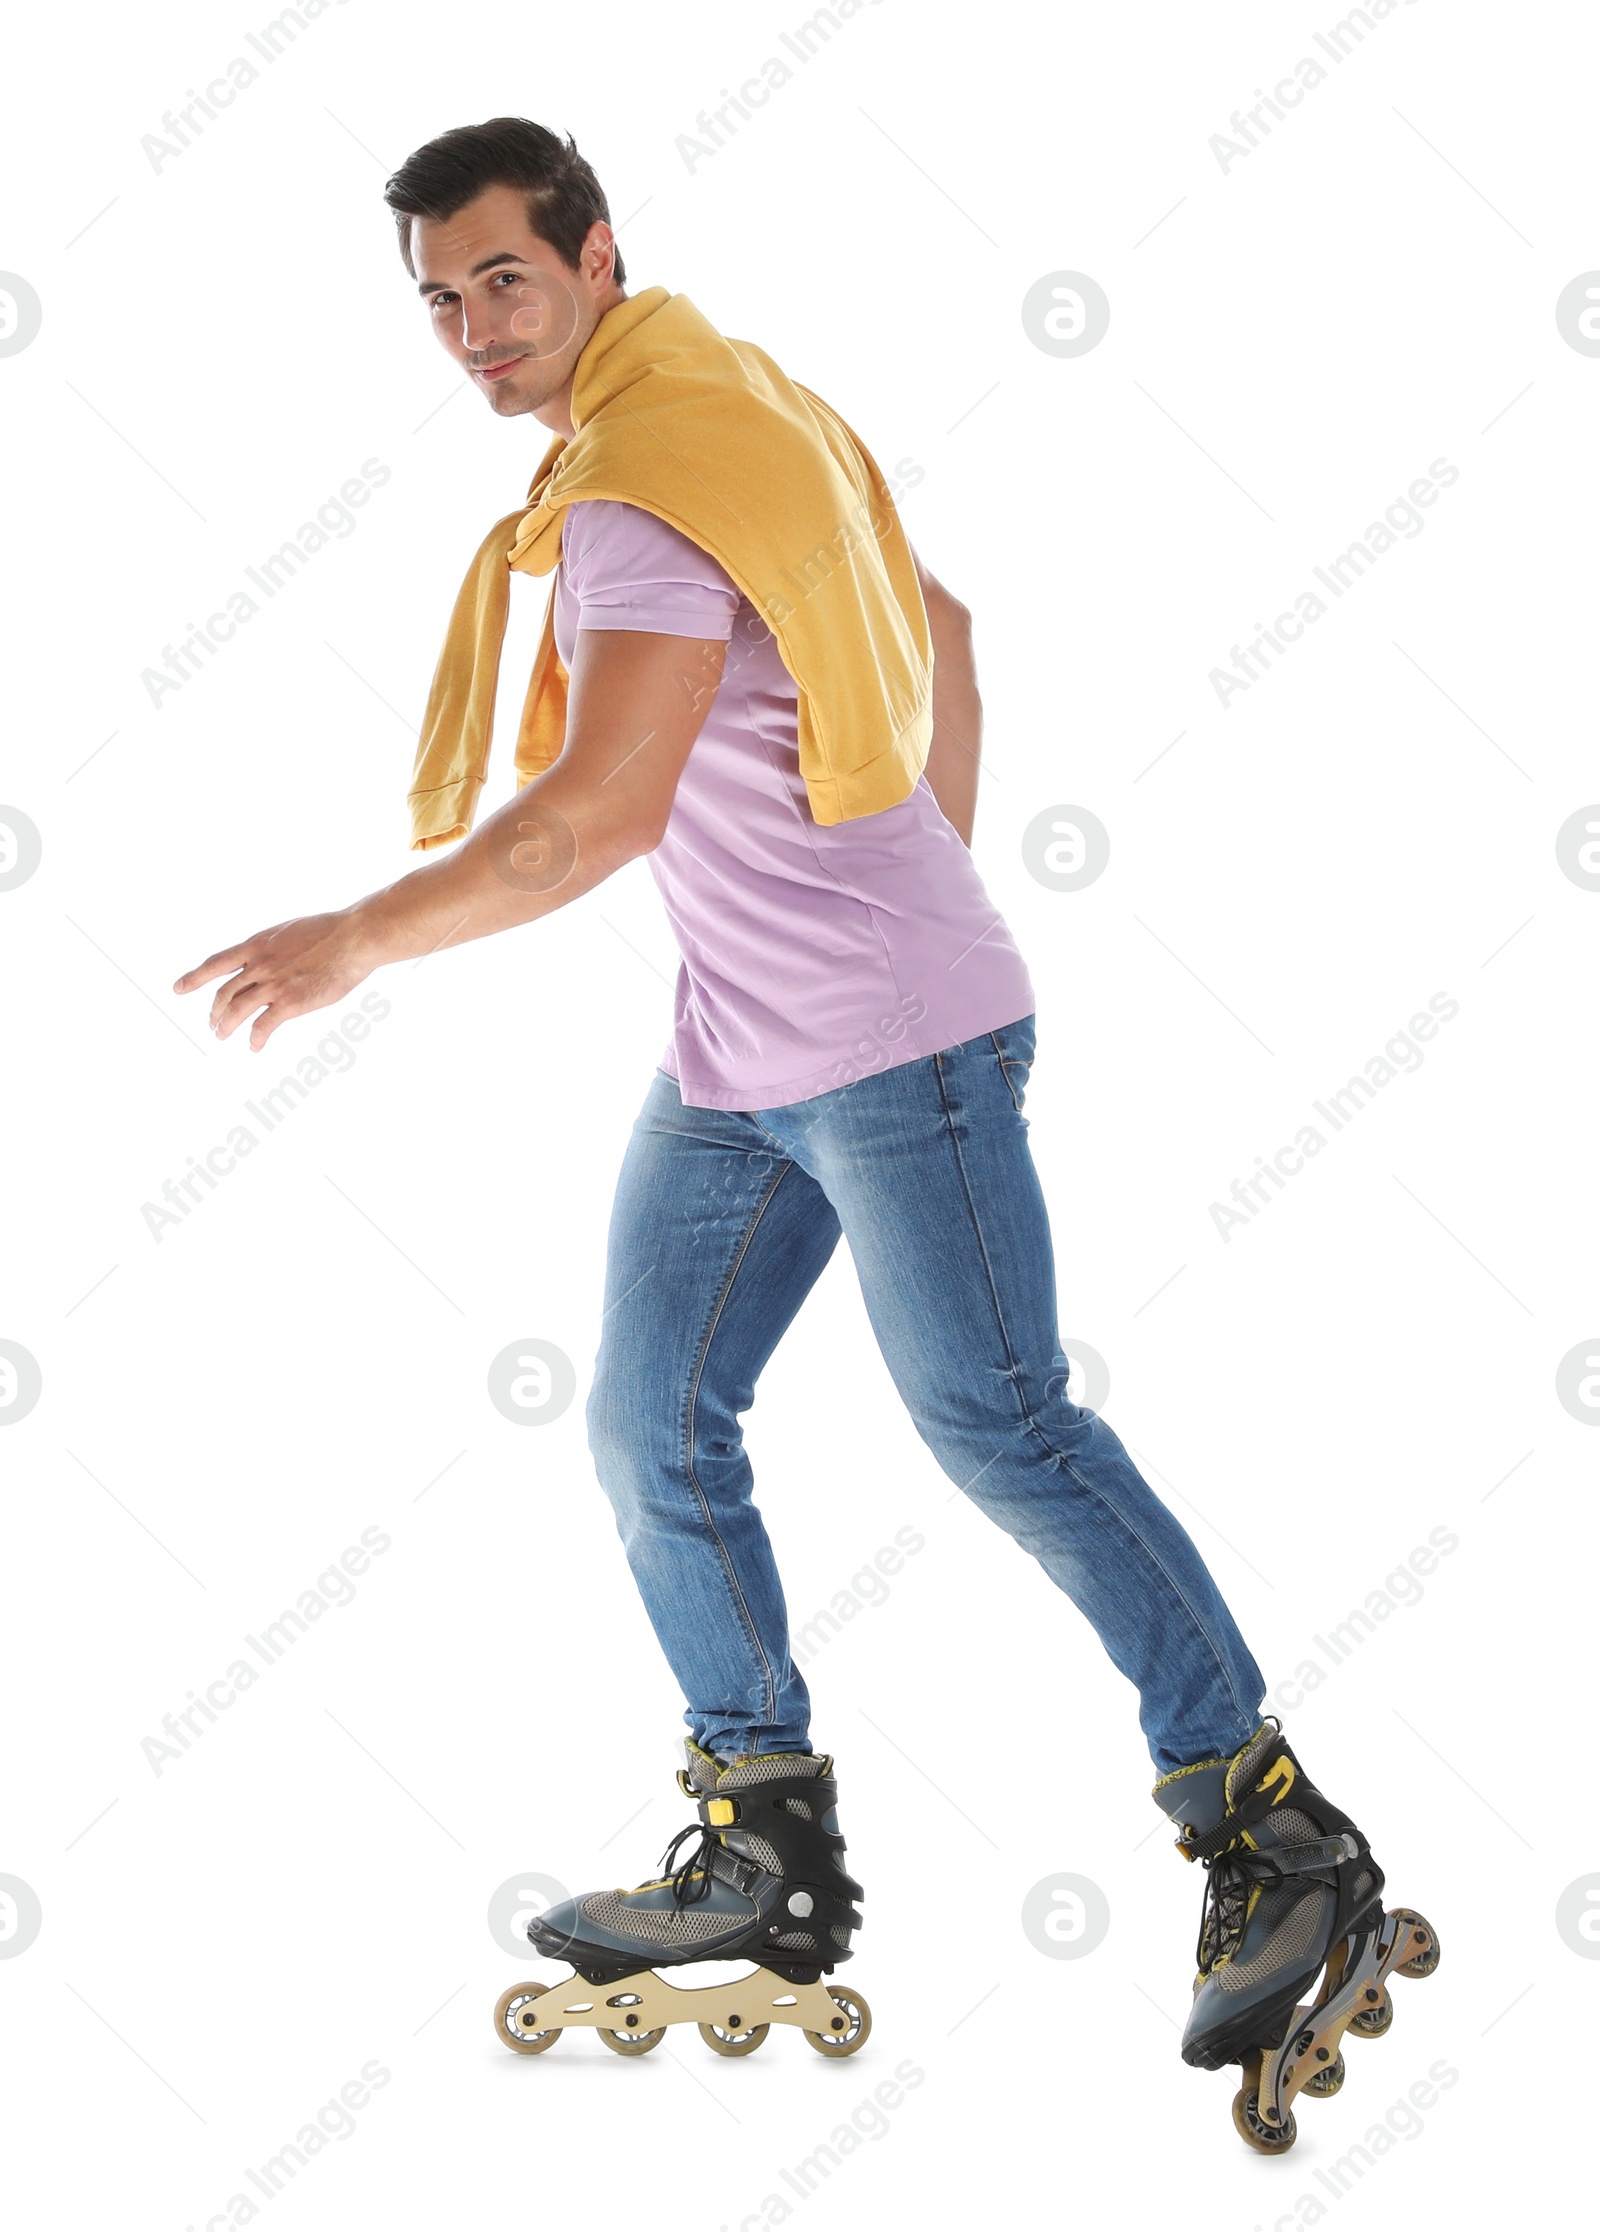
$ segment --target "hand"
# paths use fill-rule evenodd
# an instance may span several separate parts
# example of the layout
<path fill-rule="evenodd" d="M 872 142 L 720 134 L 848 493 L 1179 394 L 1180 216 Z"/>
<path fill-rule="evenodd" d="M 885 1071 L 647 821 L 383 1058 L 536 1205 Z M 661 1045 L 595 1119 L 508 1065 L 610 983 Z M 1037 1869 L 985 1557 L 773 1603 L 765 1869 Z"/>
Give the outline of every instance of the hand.
<path fill-rule="evenodd" d="M 227 978 L 215 995 L 210 1018 L 212 1030 L 224 1040 L 253 1015 L 249 1046 L 258 1052 L 281 1023 L 340 1001 L 379 965 L 353 911 L 345 910 L 289 920 L 215 954 L 176 981 L 175 992 L 186 993 L 222 977 Z"/>

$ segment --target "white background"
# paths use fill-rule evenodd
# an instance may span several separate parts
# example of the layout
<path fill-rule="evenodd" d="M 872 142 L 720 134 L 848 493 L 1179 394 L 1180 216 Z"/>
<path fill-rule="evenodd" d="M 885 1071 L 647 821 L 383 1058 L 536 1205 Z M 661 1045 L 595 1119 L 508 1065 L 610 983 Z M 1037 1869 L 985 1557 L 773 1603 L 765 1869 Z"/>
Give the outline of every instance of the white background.
<path fill-rule="evenodd" d="M 866 6 L 804 66 L 780 44 L 804 9 L 350 5 L 330 8 L 185 151 L 155 169 L 140 144 L 261 25 L 229 6 L 30 13 L 12 27 L 0 262 L 38 290 L 43 330 L 0 368 L 7 432 L 8 745 L 0 796 L 43 832 L 43 866 L 0 901 L 9 1085 L 0 1331 L 39 1360 L 43 1398 L 3 1435 L 5 1791 L 0 1867 L 38 1894 L 44 1927 L 0 1972 L 7 2173 L 29 2226 L 205 2227 L 241 2192 L 284 2225 L 635 2219 L 674 2232 L 802 2219 L 1231 2225 L 1543 2218 L 1575 2155 L 1598 1969 L 1561 1941 L 1557 1896 L 1600 1864 L 1586 1759 L 1596 1434 L 1556 1401 L 1557 1363 L 1594 1336 L 1594 896 L 1560 872 L 1556 830 L 1599 795 L 1592 685 L 1596 361 L 1563 342 L 1555 298 L 1600 261 L 1593 21 L 1581 6 L 1404 5 L 1226 173 L 1207 143 L 1345 12 L 1308 6 Z M 923 466 L 903 511 L 916 546 L 975 614 L 988 743 L 975 855 L 1036 979 L 1040 1048 L 1027 1108 L 1056 1227 L 1063 1333 L 1107 1359 L 1107 1414 L 1196 1534 L 1275 1688 L 1438 1527 L 1459 1545 L 1285 1720 L 1310 1771 L 1371 1833 L 1394 1895 L 1432 1916 L 1446 1956 L 1331 2103 L 1304 2102 L 1287 2162 L 1250 2156 L 1227 2120 L 1233 2080 L 1178 2061 L 1199 1891 L 1154 1814 L 1132 1697 L 1070 1607 L 945 1481 L 895 1402 L 842 1248 L 763 1382 L 748 1437 L 797 1620 L 826 1605 L 902 1526 L 927 1545 L 807 1666 L 868 1917 L 849 1977 L 876 2009 L 866 2052 L 829 2068 L 791 2031 L 730 2062 L 683 2029 L 635 2065 L 580 2034 L 527 2061 L 494 2042 L 489 2009 L 528 1964 L 490 1937 L 487 1901 L 518 1870 L 583 1887 L 644 1877 L 685 1810 L 672 1785 L 681 1707 L 633 1592 L 581 1431 L 615 1167 L 668 1031 L 674 953 L 643 863 L 545 924 L 377 979 L 393 1011 L 338 1074 L 157 1242 L 141 1215 L 329 1025 L 219 1046 L 170 982 L 217 945 L 404 873 L 413 735 L 460 571 L 543 454 L 544 429 L 494 419 L 435 346 L 395 250 L 382 180 L 434 132 L 508 111 L 572 132 L 606 185 L 634 290 L 665 283 L 832 401 L 882 462 Z M 1267 678 L 1222 709 L 1207 675 L 1440 457 L 1460 479 Z M 159 711 L 139 677 L 371 456 L 392 476 L 338 539 Z M 1404 1074 L 1225 1244 L 1211 1206 L 1441 991 L 1460 1012 Z M 370 1527 L 390 1538 L 356 1590 L 158 1777 L 140 1747 Z M 513 1426 L 486 1399 L 489 1359 L 534 1336 L 574 1359 L 579 1396 L 553 1423 Z M 1082 893 L 1048 891 L 1023 866 L 1021 832 L 1054 805 L 1087 807 L 1111 832 L 1110 867 Z M 1090 273 L 1113 305 L 1108 337 L 1080 359 L 1044 354 L 1022 328 L 1026 290 L 1056 270 Z M 1104 1890 L 1111 1930 L 1086 1958 L 1048 1959 L 1022 1933 L 1024 1895 L 1064 1871 Z M 272 2203 L 245 2181 L 370 2061 L 390 2079 Z M 904 2062 L 922 2079 L 808 2200 L 783 2179 Z M 774 53 L 795 77 L 692 169 L 677 140 Z M 1452 2082 L 1359 2179 L 1333 2165 L 1438 2064 Z M 519 586 L 501 718 L 520 697 L 545 584 Z"/>

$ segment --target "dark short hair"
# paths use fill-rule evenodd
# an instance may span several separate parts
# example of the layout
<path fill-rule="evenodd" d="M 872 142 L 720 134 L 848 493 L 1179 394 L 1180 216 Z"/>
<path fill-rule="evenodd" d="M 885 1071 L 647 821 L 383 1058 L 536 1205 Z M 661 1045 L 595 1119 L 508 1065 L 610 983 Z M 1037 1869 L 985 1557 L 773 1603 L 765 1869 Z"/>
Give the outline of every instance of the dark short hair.
<path fill-rule="evenodd" d="M 416 149 L 386 183 L 385 199 L 395 216 L 401 253 L 409 273 L 416 275 L 410 247 L 410 220 L 417 217 L 446 221 L 490 186 L 505 185 L 524 192 L 531 231 L 549 244 L 571 269 L 579 266 L 584 239 L 595 221 L 611 222 L 606 198 L 594 172 L 572 141 L 522 117 L 497 117 L 479 125 L 454 128 Z M 621 249 L 615 251 L 614 276 L 619 285 L 626 280 Z"/>

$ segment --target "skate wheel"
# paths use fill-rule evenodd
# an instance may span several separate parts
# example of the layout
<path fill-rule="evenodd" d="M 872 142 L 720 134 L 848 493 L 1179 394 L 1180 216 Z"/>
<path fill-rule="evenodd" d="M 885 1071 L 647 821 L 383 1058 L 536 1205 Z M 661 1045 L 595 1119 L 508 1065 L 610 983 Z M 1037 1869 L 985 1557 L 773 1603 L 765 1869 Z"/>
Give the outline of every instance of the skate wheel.
<path fill-rule="evenodd" d="M 771 2024 L 763 2023 L 737 2032 L 711 2023 L 700 2023 L 698 2027 L 702 2038 L 713 2051 L 725 2056 L 742 2056 L 755 2051 L 767 2037 Z"/>
<path fill-rule="evenodd" d="M 644 2054 L 660 2044 L 666 2035 L 666 2026 L 648 2030 L 637 2028 L 638 2017 L 624 2013 L 624 2027 L 600 2027 L 598 2034 L 604 2045 L 619 2055 L 634 2056 Z M 607 1999 L 606 2007 L 626 2010 L 642 2004 L 638 1993 L 621 1993 Z"/>
<path fill-rule="evenodd" d="M 1381 1991 L 1377 2000 L 1367 2005 L 1351 2018 L 1347 2034 L 1371 2040 L 1384 2036 L 1393 2024 L 1393 2002 L 1386 1991 Z"/>
<path fill-rule="evenodd" d="M 1291 2110 L 1281 2126 L 1268 2124 L 1260 2115 L 1258 2092 L 1241 2090 L 1234 2097 L 1232 2113 L 1239 2134 L 1253 2150 L 1270 2155 L 1284 2154 L 1294 2145 L 1297 2135 L 1297 2126 Z"/>
<path fill-rule="evenodd" d="M 541 2030 L 528 2027 L 529 2021 L 537 2019 L 533 2003 L 546 1992 L 546 1987 L 536 1982 L 514 1984 L 497 2000 L 494 2016 L 496 2034 L 507 2047 L 520 2054 L 536 2054 L 551 2048 L 562 2034 L 560 2026 Z"/>
<path fill-rule="evenodd" d="M 614 2052 L 625 2057 L 642 2055 L 660 2044 L 666 2035 L 666 2026 L 652 2030 L 636 2032 L 616 2031 L 605 2027 L 598 2028 L 597 2034 L 605 2046 Z"/>
<path fill-rule="evenodd" d="M 867 2002 L 859 1994 L 830 1986 L 827 1993 L 839 2011 L 827 2033 L 805 2029 L 802 2033 L 813 2048 L 826 2056 L 842 2057 L 854 2053 L 866 2042 L 871 2030 L 871 2015 Z"/>
<path fill-rule="evenodd" d="M 1315 2097 L 1324 2098 L 1337 2094 L 1345 2082 L 1346 2064 L 1341 2051 L 1330 2064 L 1320 2069 L 1307 2080 L 1302 2090 Z"/>
<path fill-rule="evenodd" d="M 1398 1967 L 1397 1974 L 1411 1978 L 1426 1978 L 1437 1969 L 1442 1954 L 1437 1935 L 1424 1918 L 1413 1910 L 1396 1909 L 1397 1916 L 1426 1936 L 1426 1946 L 1410 1959 Z"/>

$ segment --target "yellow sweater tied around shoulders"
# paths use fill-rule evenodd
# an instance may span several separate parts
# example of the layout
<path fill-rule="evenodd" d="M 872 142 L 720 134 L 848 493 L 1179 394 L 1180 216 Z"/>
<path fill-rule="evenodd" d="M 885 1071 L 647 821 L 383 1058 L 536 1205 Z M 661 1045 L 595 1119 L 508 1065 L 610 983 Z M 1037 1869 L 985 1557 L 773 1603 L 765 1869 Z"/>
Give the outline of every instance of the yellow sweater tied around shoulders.
<path fill-rule="evenodd" d="M 560 559 L 564 507 L 579 500 L 608 499 L 640 506 L 682 532 L 714 558 L 773 631 L 785 667 L 797 685 L 798 761 L 815 821 L 825 826 L 876 813 L 908 797 L 925 765 L 932 732 L 932 645 L 914 560 L 886 482 L 853 431 L 817 396 L 790 380 L 758 346 L 724 338 L 686 297 L 658 285 L 622 302 L 602 317 L 576 364 L 571 405 L 574 438 L 552 441 L 521 508 L 498 521 L 479 549 L 458 595 L 429 696 L 409 794 L 413 850 L 460 840 L 471 829 L 488 762 L 511 571 L 552 574 Z M 552 594 L 522 711 L 514 765 L 520 787 L 552 765 L 564 749 L 568 677 L 555 648 Z"/>

